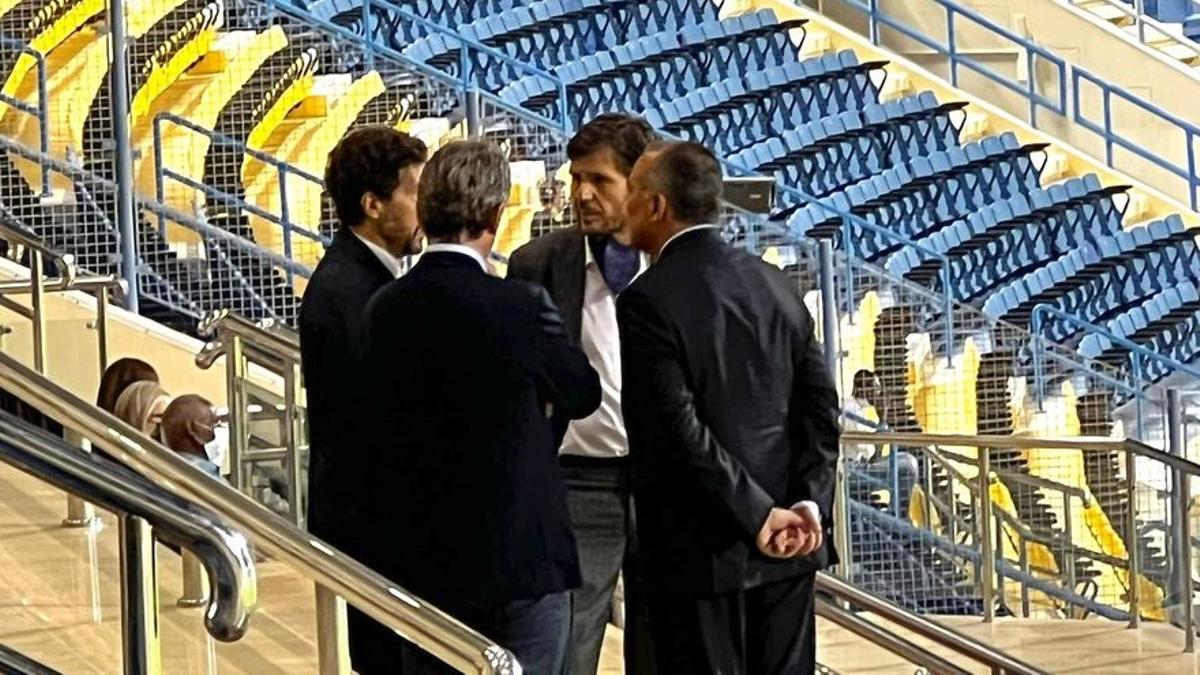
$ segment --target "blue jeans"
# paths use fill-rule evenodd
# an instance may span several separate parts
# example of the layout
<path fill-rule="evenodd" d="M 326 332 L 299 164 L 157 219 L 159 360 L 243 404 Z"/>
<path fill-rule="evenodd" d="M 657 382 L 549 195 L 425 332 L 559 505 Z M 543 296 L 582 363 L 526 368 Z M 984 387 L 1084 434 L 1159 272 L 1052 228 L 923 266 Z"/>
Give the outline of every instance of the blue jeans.
<path fill-rule="evenodd" d="M 441 603 L 441 608 L 459 620 L 510 651 L 515 655 L 525 675 L 565 675 L 570 632 L 571 609 L 569 592 L 558 592 L 530 599 L 517 600 L 495 608 L 484 608 L 476 606 L 454 606 L 453 602 Z M 401 673 L 405 675 L 428 675 L 457 672 L 411 643 L 398 639 L 401 644 L 398 660 L 385 657 L 393 666 L 371 672 Z"/>

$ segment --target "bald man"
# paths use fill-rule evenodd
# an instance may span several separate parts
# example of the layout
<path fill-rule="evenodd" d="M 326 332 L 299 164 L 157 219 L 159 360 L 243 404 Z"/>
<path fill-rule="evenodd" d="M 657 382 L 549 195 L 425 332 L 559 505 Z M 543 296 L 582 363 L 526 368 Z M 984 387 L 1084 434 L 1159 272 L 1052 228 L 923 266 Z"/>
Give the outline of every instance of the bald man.
<path fill-rule="evenodd" d="M 221 419 L 211 402 L 199 395 L 189 394 L 174 399 L 164 412 L 161 427 L 162 437 L 165 445 L 182 456 L 198 468 L 215 477 L 220 477 L 220 467 L 229 445 L 228 427 Z"/>

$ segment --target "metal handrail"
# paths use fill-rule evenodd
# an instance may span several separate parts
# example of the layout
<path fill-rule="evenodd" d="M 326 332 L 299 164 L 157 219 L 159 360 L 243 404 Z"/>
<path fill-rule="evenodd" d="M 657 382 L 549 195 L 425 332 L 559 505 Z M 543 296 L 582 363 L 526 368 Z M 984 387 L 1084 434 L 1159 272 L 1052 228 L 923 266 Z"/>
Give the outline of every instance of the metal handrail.
<path fill-rule="evenodd" d="M 827 593 L 877 615 L 905 629 L 959 653 L 989 667 L 995 672 L 1004 672 L 1013 675 L 1038 675 L 1046 672 L 1011 656 L 960 632 L 859 589 L 842 580 L 823 572 L 816 575 L 816 590 Z"/>
<path fill-rule="evenodd" d="M 204 562 L 214 587 L 205 616 L 206 628 L 214 638 L 227 642 L 240 639 L 246 632 L 250 616 L 257 603 L 257 588 L 254 558 L 249 544 L 243 535 L 210 510 L 198 507 L 159 485 L 105 457 L 83 452 L 61 440 L 49 436 L 9 413 L 0 411 L 0 460 L 40 479 L 112 511 L 139 517 L 152 524 L 160 538 L 188 549 Z M 99 412 L 112 434 L 127 438 L 139 435 L 137 431 L 114 416 Z M 188 465 L 181 457 L 172 458 L 181 465 Z"/>
<path fill-rule="evenodd" d="M 52 669 L 0 643 L 0 671 L 6 672 L 21 673 L 25 675 L 61 675 L 60 671 Z"/>
<path fill-rule="evenodd" d="M 243 340 L 246 345 L 252 346 L 270 354 L 275 358 L 294 363 L 301 363 L 301 354 L 298 336 L 290 331 L 285 332 L 274 328 L 261 326 L 227 310 L 209 313 L 201 319 L 197 331 L 201 336 L 220 338 L 227 334 L 235 336 Z M 214 343 L 210 342 L 196 357 L 196 364 L 203 369 L 209 368 L 218 356 L 224 353 L 223 348 L 219 340 Z"/>
<path fill-rule="evenodd" d="M 818 598 L 815 603 L 816 614 L 868 641 L 879 646 L 936 675 L 967 675 L 969 671 L 963 669 L 902 637 L 855 614 L 823 599 Z"/>
<path fill-rule="evenodd" d="M 252 542 L 337 594 L 373 618 L 404 634 L 406 638 L 464 673 L 510 673 L 516 663 L 510 652 L 321 540 L 268 513 L 248 497 L 195 471 L 185 460 L 141 434 L 125 433 L 129 428 L 113 424 L 113 419 L 53 382 L 8 356 L 0 353 L 0 386 L 68 429 L 76 431 L 113 457 L 159 484 L 223 516 L 232 525 L 246 534 Z"/>
<path fill-rule="evenodd" d="M 1159 36 L 1168 40 L 1176 46 L 1180 46 L 1192 52 L 1194 56 L 1200 57 L 1200 46 L 1190 40 L 1175 35 L 1166 25 L 1155 18 L 1145 13 L 1142 7 L 1143 0 L 1134 0 L 1136 6 L 1131 6 L 1119 0 L 1098 0 L 1107 6 L 1117 10 L 1135 21 L 1138 31 L 1136 36 L 1131 36 L 1126 32 L 1119 29 L 1115 31 L 1128 39 L 1136 37 L 1138 43 L 1155 52 L 1163 52 L 1151 44 L 1146 33 L 1146 27 L 1153 29 Z M 1092 17 L 1098 18 L 1089 8 L 1080 6 L 1072 2 L 1066 2 L 1067 6 L 1076 11 Z M 1170 60 L 1178 62 L 1175 58 Z"/>

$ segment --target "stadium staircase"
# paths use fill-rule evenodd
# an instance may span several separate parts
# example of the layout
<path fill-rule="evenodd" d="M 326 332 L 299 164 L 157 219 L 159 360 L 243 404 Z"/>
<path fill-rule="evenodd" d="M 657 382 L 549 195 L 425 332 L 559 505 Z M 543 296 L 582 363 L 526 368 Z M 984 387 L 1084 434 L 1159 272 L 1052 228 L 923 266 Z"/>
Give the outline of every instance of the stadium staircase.
<path fill-rule="evenodd" d="M 419 135 L 433 146 L 467 135 L 495 138 L 507 148 L 516 180 L 499 247 L 504 255 L 529 238 L 539 182 L 563 173 L 568 132 L 597 113 L 618 110 L 640 114 L 666 134 L 705 142 L 722 156 L 730 173 L 771 175 L 779 184 L 770 218 L 731 212 L 730 238 L 790 271 L 817 315 L 832 307 L 821 338 L 836 344 L 843 389 L 858 367 L 874 369 L 884 389 L 884 426 L 902 432 L 1124 436 L 1120 413 L 1132 406 L 1152 417 L 1166 385 L 1187 372 L 1200 350 L 1200 264 L 1193 230 L 1200 215 L 961 91 L 820 16 L 782 1 L 484 0 L 322 0 L 311 2 L 137 0 L 126 4 L 137 222 L 130 229 L 115 220 L 117 198 L 103 3 L 21 0 L 0 5 L 0 61 L 5 79 L 0 162 L 0 220 L 70 254 L 90 273 L 123 273 L 122 232 L 135 232 L 138 295 L 144 315 L 188 333 L 212 310 L 293 326 L 304 283 L 332 234 L 333 216 L 319 179 L 328 150 L 355 125 L 382 123 Z M 1116 617 L 1136 585 L 1145 617 L 1165 618 L 1171 570 L 1162 547 L 1164 509 L 1131 512 L 1117 456 L 989 447 L 992 474 L 980 476 L 980 448 L 912 448 L 925 474 L 906 513 L 886 487 L 850 507 L 853 582 L 914 610 L 979 615 L 979 491 L 1009 517 L 999 529 L 1014 560 L 1028 555 L 1039 563 L 1022 578 L 1041 585 L 1047 616 L 1073 615 L 1079 607 Z M 1140 576 L 1128 569 L 1129 548 L 1140 551 Z M 821 240 L 833 243 L 823 266 Z"/>

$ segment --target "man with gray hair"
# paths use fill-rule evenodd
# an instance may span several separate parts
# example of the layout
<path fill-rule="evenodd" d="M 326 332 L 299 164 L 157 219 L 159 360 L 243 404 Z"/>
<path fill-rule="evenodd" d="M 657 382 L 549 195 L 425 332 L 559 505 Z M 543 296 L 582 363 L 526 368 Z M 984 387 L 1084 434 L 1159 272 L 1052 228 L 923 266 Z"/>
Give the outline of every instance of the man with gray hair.
<path fill-rule="evenodd" d="M 552 412 L 574 420 L 586 417 L 600 406 L 600 382 L 583 351 L 568 339 L 557 311 L 544 289 L 530 284 L 490 276 L 487 263 L 510 189 L 508 161 L 489 143 L 467 141 L 444 146 L 427 162 L 418 189 L 418 213 L 429 244 L 415 269 L 383 288 L 369 304 L 363 363 L 372 376 L 375 461 L 371 489 L 379 519 L 395 528 L 376 536 L 385 543 L 378 557 L 384 574 L 514 652 L 527 673 L 563 673 L 570 627 L 569 591 L 580 584 L 580 572 L 550 418 Z M 454 672 L 406 642 L 398 650 L 398 672 Z"/>

